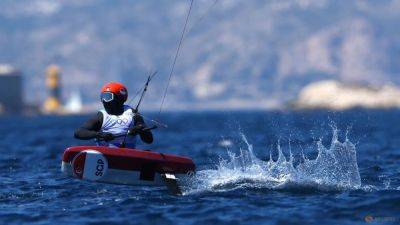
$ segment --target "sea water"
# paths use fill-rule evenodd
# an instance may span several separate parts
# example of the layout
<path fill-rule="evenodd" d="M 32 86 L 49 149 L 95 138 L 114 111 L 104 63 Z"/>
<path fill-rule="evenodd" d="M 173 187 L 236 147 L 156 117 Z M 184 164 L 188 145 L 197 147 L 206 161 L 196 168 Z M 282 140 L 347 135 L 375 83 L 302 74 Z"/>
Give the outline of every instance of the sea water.
<path fill-rule="evenodd" d="M 154 130 L 155 143 L 151 145 L 140 145 L 140 148 L 192 157 L 197 166 L 197 173 L 183 181 L 184 196 L 171 196 L 163 187 L 138 187 L 87 182 L 66 177 L 60 171 L 61 157 L 64 149 L 69 146 L 92 144 L 88 142 L 73 139 L 73 130 L 90 116 L 50 117 L 0 117 L 0 154 L 0 224 L 228 224 L 384 224 L 400 224 L 400 218 L 400 150 L 400 131 L 399 125 L 400 111 L 369 111 L 355 110 L 341 113 L 322 112 L 206 112 L 166 113 L 160 119 L 169 125 L 168 129 Z M 156 116 L 149 112 L 148 117 Z"/>

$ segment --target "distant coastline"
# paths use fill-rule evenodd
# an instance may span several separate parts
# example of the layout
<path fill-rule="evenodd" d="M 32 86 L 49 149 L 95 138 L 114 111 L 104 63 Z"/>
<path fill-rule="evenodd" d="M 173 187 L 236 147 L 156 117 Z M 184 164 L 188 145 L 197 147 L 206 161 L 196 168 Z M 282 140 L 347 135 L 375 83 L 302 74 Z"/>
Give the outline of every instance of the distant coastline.
<path fill-rule="evenodd" d="M 355 108 L 378 109 L 383 109 L 400 108 L 400 88 L 393 85 L 386 85 L 378 87 L 374 87 L 365 85 L 346 84 L 335 80 L 326 80 L 312 83 L 304 87 L 300 92 L 296 100 L 290 103 L 290 109 L 323 109 L 336 110 L 340 111 Z"/>

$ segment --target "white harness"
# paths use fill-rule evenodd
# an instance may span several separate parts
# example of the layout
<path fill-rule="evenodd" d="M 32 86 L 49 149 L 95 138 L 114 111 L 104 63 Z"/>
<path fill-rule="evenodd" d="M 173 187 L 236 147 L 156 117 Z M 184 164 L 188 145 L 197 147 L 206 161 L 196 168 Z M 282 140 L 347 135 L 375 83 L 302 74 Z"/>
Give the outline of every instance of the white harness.
<path fill-rule="evenodd" d="M 120 115 L 112 115 L 108 114 L 105 110 L 99 110 L 103 115 L 103 119 L 102 126 L 100 132 L 107 132 L 119 137 L 117 137 L 113 140 L 108 142 L 104 141 L 97 141 L 98 146 L 120 147 L 129 129 L 133 127 L 135 122 L 133 118 L 134 118 L 134 114 L 133 110 L 130 106 L 124 105 L 124 112 Z M 136 144 L 136 136 L 127 135 L 125 142 L 125 147 L 131 148 L 135 148 Z"/>

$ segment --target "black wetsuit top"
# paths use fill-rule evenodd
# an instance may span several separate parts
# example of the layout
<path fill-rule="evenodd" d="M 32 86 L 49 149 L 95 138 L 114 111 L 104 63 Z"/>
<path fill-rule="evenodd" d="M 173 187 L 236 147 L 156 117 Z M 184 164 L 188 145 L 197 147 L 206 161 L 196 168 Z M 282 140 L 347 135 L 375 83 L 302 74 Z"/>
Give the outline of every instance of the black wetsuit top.
<path fill-rule="evenodd" d="M 99 111 L 96 116 L 90 119 L 84 123 L 81 127 L 76 130 L 74 134 L 75 138 L 83 140 L 88 140 L 96 138 L 101 129 L 103 121 L 103 114 Z M 142 141 L 150 145 L 153 141 L 153 136 L 151 131 L 149 130 L 145 130 L 147 131 L 143 131 L 139 132 L 139 135 Z M 143 117 L 138 114 L 135 114 L 134 123 L 135 126 L 140 125 L 146 126 L 145 121 L 144 123 Z"/>

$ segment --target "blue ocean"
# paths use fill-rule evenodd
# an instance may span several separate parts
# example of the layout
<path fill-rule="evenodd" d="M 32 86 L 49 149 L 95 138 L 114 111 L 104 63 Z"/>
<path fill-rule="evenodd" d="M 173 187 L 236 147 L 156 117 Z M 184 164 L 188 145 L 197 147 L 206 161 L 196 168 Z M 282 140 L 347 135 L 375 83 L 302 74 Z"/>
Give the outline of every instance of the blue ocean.
<path fill-rule="evenodd" d="M 168 129 L 161 128 L 154 131 L 155 141 L 152 145 L 139 145 L 143 149 L 188 156 L 194 160 L 197 166 L 197 174 L 185 181 L 184 196 L 173 196 L 163 187 L 126 186 L 91 182 L 65 177 L 60 170 L 63 150 L 70 146 L 93 144 L 89 141 L 80 141 L 73 138 L 74 129 L 81 125 L 89 116 L 63 116 L 0 117 L 0 180 L 0 224 L 179 224 L 338 224 L 400 224 L 400 125 L 400 110 L 377 111 L 352 110 L 343 112 L 309 111 L 305 112 L 275 111 L 195 112 L 164 112 L 160 120 L 168 124 Z M 156 118 L 158 114 L 144 113 L 148 118 Z"/>

